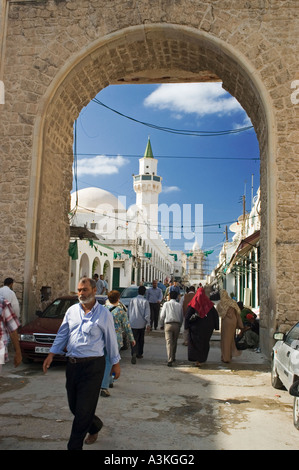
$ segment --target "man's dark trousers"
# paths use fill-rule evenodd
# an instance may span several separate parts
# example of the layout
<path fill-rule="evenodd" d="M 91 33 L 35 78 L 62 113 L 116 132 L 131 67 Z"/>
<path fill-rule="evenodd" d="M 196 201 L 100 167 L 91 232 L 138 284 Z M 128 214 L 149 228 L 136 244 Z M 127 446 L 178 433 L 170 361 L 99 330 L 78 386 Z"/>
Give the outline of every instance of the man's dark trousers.
<path fill-rule="evenodd" d="M 132 328 L 132 332 L 136 343 L 134 347 L 133 345 L 131 348 L 131 351 L 132 355 L 135 354 L 138 356 L 143 356 L 144 344 L 145 328 Z"/>
<path fill-rule="evenodd" d="M 68 361 L 66 369 L 66 386 L 69 405 L 70 409 L 74 416 L 71 434 L 68 444 L 68 450 L 82 450 L 84 439 L 87 433 L 96 434 L 101 428 L 103 423 L 95 414 L 96 409 L 105 368 L 105 359 L 103 355 L 102 357 L 90 359 L 82 362 L 72 363 Z"/>
<path fill-rule="evenodd" d="M 158 303 L 150 303 L 150 323 L 151 329 L 154 324 L 154 329 L 157 329 L 159 316 L 160 307 L 160 303 L 156 302 Z"/>

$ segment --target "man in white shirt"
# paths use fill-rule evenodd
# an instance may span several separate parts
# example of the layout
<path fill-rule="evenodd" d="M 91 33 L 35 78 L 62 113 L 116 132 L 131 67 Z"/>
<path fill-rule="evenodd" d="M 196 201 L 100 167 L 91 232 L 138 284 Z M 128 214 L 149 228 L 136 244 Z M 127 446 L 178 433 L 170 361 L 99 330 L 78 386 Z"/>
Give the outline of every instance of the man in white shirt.
<path fill-rule="evenodd" d="M 163 305 L 161 313 L 161 324 L 164 325 L 165 336 L 167 353 L 168 359 L 168 366 L 172 366 L 172 364 L 175 360 L 178 339 L 181 326 L 183 322 L 183 313 L 182 306 L 176 300 L 178 295 L 176 291 L 171 291 L 169 295 L 170 295 L 170 300 Z"/>
<path fill-rule="evenodd" d="M 14 281 L 12 278 L 6 278 L 4 281 L 4 286 L 0 288 L 0 296 L 3 296 L 11 305 L 13 311 L 18 318 L 19 320 L 20 316 L 20 309 L 18 300 L 14 291 L 12 290 Z"/>

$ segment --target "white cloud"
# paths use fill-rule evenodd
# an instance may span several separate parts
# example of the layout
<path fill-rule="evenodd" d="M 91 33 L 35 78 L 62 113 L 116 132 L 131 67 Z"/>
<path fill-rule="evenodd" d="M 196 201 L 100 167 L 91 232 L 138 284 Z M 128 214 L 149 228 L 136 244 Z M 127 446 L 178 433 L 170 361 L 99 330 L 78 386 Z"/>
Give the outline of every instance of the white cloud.
<path fill-rule="evenodd" d="M 200 116 L 211 114 L 228 114 L 242 110 L 242 108 L 235 98 L 223 89 L 221 83 L 195 83 L 173 84 L 163 84 L 158 86 L 156 90 L 147 97 L 144 102 L 145 106 L 150 107 L 154 107 L 160 109 L 167 109 L 177 113 L 195 113 Z"/>
<path fill-rule="evenodd" d="M 169 193 L 176 192 L 180 191 L 180 188 L 176 186 L 164 186 L 162 192 L 165 193 Z"/>
<path fill-rule="evenodd" d="M 234 123 L 233 125 L 233 129 L 237 129 L 245 127 L 252 126 L 252 123 L 250 119 L 246 114 L 242 122 L 240 123 Z"/>
<path fill-rule="evenodd" d="M 119 155 L 116 157 L 108 157 L 104 155 L 98 155 L 91 158 L 83 158 L 78 160 L 77 167 L 77 172 L 79 176 L 90 175 L 94 176 L 101 175 L 111 175 L 119 173 L 120 168 L 128 163 L 130 161 Z"/>

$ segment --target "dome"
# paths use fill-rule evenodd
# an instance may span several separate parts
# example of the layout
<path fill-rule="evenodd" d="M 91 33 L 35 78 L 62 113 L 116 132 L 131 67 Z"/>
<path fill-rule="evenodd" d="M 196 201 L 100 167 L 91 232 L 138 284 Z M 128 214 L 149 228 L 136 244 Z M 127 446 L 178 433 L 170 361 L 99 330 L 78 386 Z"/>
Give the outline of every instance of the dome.
<path fill-rule="evenodd" d="M 125 208 L 121 202 L 114 195 L 107 191 L 99 188 L 93 187 L 88 187 L 78 191 L 78 206 L 77 212 L 86 212 L 99 210 L 112 210 L 115 212 L 121 212 L 125 211 Z M 71 209 L 75 208 L 76 202 L 76 192 L 71 193 Z"/>

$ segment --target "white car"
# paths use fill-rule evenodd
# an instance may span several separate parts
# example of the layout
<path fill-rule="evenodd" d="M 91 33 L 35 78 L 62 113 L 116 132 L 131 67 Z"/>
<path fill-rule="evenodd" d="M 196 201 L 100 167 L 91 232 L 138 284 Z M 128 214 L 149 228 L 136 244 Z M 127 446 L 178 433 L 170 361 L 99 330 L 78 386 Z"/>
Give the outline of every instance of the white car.
<path fill-rule="evenodd" d="M 294 425 L 299 431 L 299 380 L 295 382 L 294 382 L 289 391 L 290 394 L 295 397 L 294 400 L 293 417 L 294 415 Z"/>
<path fill-rule="evenodd" d="M 272 350 L 272 359 L 271 378 L 272 386 L 275 388 L 280 389 L 284 387 L 294 396 L 294 409 L 293 411 L 294 425 L 299 431 L 299 388 L 298 384 L 299 378 L 299 322 L 286 334 L 276 332 L 273 337 L 277 341 Z"/>
<path fill-rule="evenodd" d="M 134 285 L 131 286 L 126 288 L 121 292 L 120 299 L 121 302 L 127 309 L 132 298 L 136 297 L 138 294 L 138 286 Z M 145 288 L 148 289 L 148 287 Z"/>

